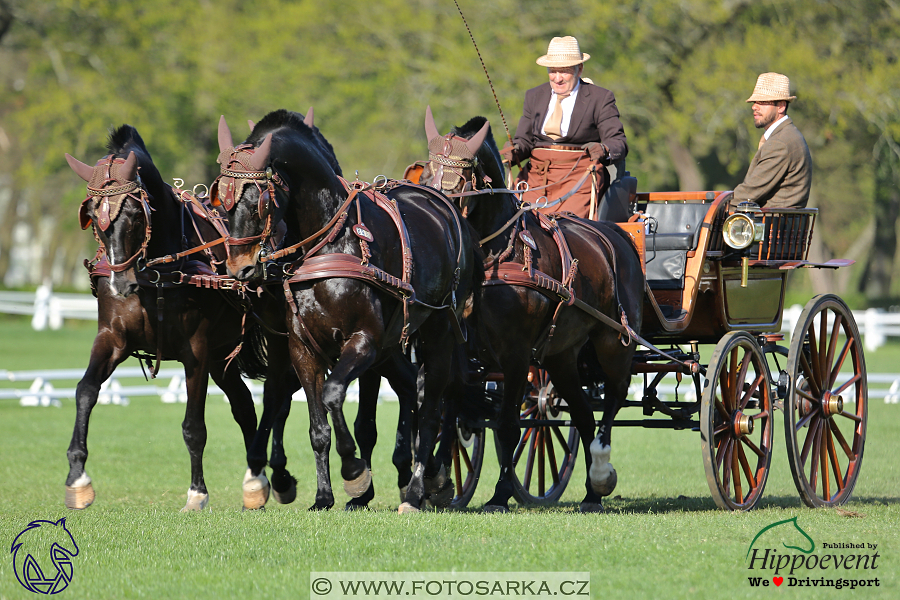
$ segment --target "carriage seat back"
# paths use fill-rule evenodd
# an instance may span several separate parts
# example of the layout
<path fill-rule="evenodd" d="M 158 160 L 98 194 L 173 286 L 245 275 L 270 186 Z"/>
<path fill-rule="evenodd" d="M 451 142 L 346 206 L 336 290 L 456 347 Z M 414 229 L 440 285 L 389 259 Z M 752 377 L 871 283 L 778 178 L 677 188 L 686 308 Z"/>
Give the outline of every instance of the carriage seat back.
<path fill-rule="evenodd" d="M 684 289 L 684 270 L 688 251 L 696 250 L 702 223 L 710 207 L 709 203 L 649 202 L 638 208 L 644 212 L 646 227 L 645 250 L 648 283 L 651 289 Z"/>

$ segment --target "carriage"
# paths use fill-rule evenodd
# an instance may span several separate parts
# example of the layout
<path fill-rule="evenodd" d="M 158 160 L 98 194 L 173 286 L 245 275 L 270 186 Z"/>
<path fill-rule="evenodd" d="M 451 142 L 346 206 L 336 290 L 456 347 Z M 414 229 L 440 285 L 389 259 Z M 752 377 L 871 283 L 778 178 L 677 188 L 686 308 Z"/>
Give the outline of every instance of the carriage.
<path fill-rule="evenodd" d="M 711 494 L 719 509 L 748 511 L 759 504 L 768 477 L 775 433 L 775 409 L 783 411 L 788 462 L 802 502 L 812 507 L 841 505 L 848 500 L 858 477 L 864 446 L 867 416 L 866 368 L 859 332 L 852 313 L 839 297 L 829 294 L 816 296 L 807 303 L 788 342 L 781 333 L 786 283 L 789 272 L 800 268 L 839 268 L 853 263 L 839 258 L 820 264 L 807 260 L 818 209 L 766 209 L 746 202 L 729 214 L 730 191 L 632 193 L 632 217 L 618 225 L 628 233 L 637 248 L 645 278 L 641 348 L 634 355 L 630 372 L 644 381 L 612 425 L 700 431 L 702 458 Z M 572 425 L 565 400 L 558 395 L 548 375 L 536 362 L 528 374 L 529 386 L 520 413 L 521 434 L 514 456 L 514 496 L 520 503 L 543 504 L 558 501 L 570 480 L 579 450 L 579 435 Z M 486 450 L 484 431 L 496 425 L 490 410 L 498 404 L 503 376 L 482 371 L 484 406 L 458 418 L 453 462 L 456 493 L 452 506 L 464 507 L 472 497 Z M 603 374 L 592 373 L 590 363 L 580 360 L 580 373 L 594 411 L 606 410 Z M 675 399 L 668 399 L 661 391 L 662 384 L 675 380 Z M 700 351 L 714 345 L 708 359 Z"/>

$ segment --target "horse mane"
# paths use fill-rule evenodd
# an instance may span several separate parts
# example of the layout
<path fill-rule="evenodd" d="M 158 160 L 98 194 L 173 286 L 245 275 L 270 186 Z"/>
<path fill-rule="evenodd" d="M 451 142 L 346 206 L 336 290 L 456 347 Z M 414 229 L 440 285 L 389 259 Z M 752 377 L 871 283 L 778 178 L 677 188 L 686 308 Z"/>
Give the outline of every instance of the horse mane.
<path fill-rule="evenodd" d="M 245 143 L 251 143 L 258 146 L 264 139 L 267 134 L 281 128 L 288 128 L 302 135 L 307 139 L 317 145 L 327 159 L 329 164 L 338 176 L 342 176 L 342 171 L 331 144 L 314 124 L 311 128 L 306 124 L 304 115 L 285 109 L 279 109 L 269 113 L 258 122 Z"/>
<path fill-rule="evenodd" d="M 476 156 L 486 173 L 492 180 L 494 186 L 505 186 L 505 172 L 499 150 L 492 134 L 492 130 L 489 125 L 487 134 L 483 143 Z M 488 120 L 482 116 L 476 116 L 460 127 L 453 127 L 450 133 L 470 140 L 484 125 Z"/>
<path fill-rule="evenodd" d="M 164 182 L 149 153 L 142 138 L 135 127 L 127 124 L 123 124 L 110 132 L 106 147 L 108 151 L 117 157 L 124 158 L 128 156 L 129 152 L 135 152 L 140 169 L 140 176 L 145 185 L 150 189 L 159 190 L 164 186 Z"/>

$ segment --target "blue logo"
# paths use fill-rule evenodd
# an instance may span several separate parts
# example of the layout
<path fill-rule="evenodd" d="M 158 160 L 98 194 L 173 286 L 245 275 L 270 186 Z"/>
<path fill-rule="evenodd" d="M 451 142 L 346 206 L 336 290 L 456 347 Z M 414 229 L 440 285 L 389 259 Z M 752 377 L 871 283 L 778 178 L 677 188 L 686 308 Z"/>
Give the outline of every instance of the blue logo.
<path fill-rule="evenodd" d="M 15 539 L 11 548 L 16 576 L 21 585 L 32 592 L 42 594 L 56 594 L 64 590 L 73 579 L 73 559 L 80 552 L 77 545 L 65 525 L 65 517 L 55 522 L 43 520 L 32 521 Z"/>

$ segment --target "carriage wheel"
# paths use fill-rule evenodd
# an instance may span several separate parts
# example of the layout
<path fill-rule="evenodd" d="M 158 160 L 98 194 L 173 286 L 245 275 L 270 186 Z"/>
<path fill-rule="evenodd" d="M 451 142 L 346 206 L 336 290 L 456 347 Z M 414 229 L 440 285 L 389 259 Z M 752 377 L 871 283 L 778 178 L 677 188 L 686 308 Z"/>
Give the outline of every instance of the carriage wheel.
<path fill-rule="evenodd" d="M 474 494 L 481 472 L 485 450 L 485 432 L 484 428 L 476 429 L 471 429 L 457 422 L 456 431 L 456 438 L 451 445 L 452 469 L 452 480 L 456 491 L 449 507 L 453 509 L 461 509 L 466 507 Z"/>
<path fill-rule="evenodd" d="M 789 461 L 796 486 L 804 503 L 811 507 L 842 505 L 848 500 L 857 480 L 862 459 L 867 420 L 867 387 L 865 363 L 860 335 L 851 311 L 839 297 L 830 294 L 817 296 L 808 302 L 793 332 L 788 358 L 787 370 L 792 384 L 785 402 L 785 431 Z"/>
<path fill-rule="evenodd" d="M 749 510 L 755 507 L 761 498 L 769 472 L 774 434 L 773 423 L 773 405 L 766 358 L 754 337 L 747 332 L 730 332 L 723 337 L 717 345 L 707 370 L 707 377 L 702 397 L 700 426 L 703 457 L 707 480 L 714 500 L 719 508 L 734 510 Z"/>
<path fill-rule="evenodd" d="M 513 455 L 513 495 L 520 504 L 546 504 L 558 502 L 572 476 L 580 442 L 580 437 L 576 428 L 562 423 L 521 428 L 522 435 Z M 531 384 L 527 389 L 520 415 L 520 422 L 555 420 L 563 421 L 565 416 L 560 409 L 561 399 L 556 392 L 547 372 L 541 369 L 531 368 Z M 497 442 L 497 452 L 500 457 L 500 448 Z"/>

